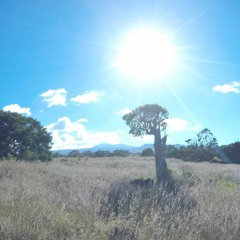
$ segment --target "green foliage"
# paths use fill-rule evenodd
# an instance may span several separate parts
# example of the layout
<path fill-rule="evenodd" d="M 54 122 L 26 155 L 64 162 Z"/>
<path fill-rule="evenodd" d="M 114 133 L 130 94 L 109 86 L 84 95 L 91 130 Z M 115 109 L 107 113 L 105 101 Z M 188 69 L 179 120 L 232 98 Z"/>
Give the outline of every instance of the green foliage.
<path fill-rule="evenodd" d="M 8 112 L 0 111 L 0 158 L 6 158 L 10 155 L 14 157 L 19 160 L 38 160 L 47 161 L 51 160 L 51 153 L 50 151 L 52 138 L 45 128 L 41 126 L 40 122 L 30 117 L 25 117 L 17 113 Z"/>
<path fill-rule="evenodd" d="M 104 157 L 112 157 L 117 156 L 122 157 L 126 157 L 130 155 L 130 152 L 126 150 L 116 150 L 112 152 L 103 150 L 100 150 L 93 152 L 89 150 L 90 151 L 86 151 L 82 153 L 81 153 L 77 150 L 72 150 L 67 156 L 71 158 L 89 157 L 103 158 Z"/>
<path fill-rule="evenodd" d="M 198 133 L 196 138 L 194 139 L 190 139 L 186 140 L 187 146 L 182 146 L 178 148 L 173 145 L 168 145 L 166 149 L 166 157 L 171 158 L 178 158 L 187 161 L 192 161 L 196 162 L 207 161 L 218 163 L 223 163 L 222 157 L 220 153 L 218 145 L 217 140 L 213 135 L 209 129 L 205 128 L 200 132 Z"/>
<path fill-rule="evenodd" d="M 222 146 L 220 150 L 220 153 L 225 162 L 230 163 L 235 163 L 240 164 L 240 143 L 238 140 L 237 142 L 229 144 L 229 145 Z"/>
<path fill-rule="evenodd" d="M 189 139 L 185 142 L 189 145 L 186 149 L 186 152 L 190 155 L 188 155 L 186 160 L 197 161 L 195 162 L 206 161 L 212 161 L 217 154 L 217 149 L 218 145 L 217 140 L 213 135 L 209 129 L 206 128 L 197 134 L 197 138 L 195 139 Z"/>
<path fill-rule="evenodd" d="M 149 156 L 155 156 L 155 155 L 154 151 L 150 148 L 147 148 L 143 150 L 141 154 L 142 157 Z"/>
<path fill-rule="evenodd" d="M 218 184 L 224 187 L 225 189 L 226 187 L 226 190 L 230 191 L 230 192 L 235 190 L 238 186 L 238 183 L 232 179 L 232 180 L 221 178 L 218 180 Z"/>
<path fill-rule="evenodd" d="M 75 150 L 71 151 L 68 155 L 68 157 L 80 157 L 81 155 L 81 154 L 78 150 Z"/>
<path fill-rule="evenodd" d="M 199 147 L 212 148 L 217 147 L 217 140 L 213 135 L 209 129 L 205 128 L 202 131 L 197 134 L 197 138 L 195 139 L 190 139 L 185 141 L 189 144 L 188 145 Z"/>
<path fill-rule="evenodd" d="M 85 151 L 80 155 L 83 157 L 94 157 L 94 153 L 92 151 L 88 150 L 86 151 Z"/>
<path fill-rule="evenodd" d="M 130 155 L 130 152 L 126 150 L 115 150 L 114 152 L 113 150 L 112 156 L 126 157 Z"/>
<path fill-rule="evenodd" d="M 168 111 L 164 108 L 160 106 L 157 104 L 146 104 L 148 105 L 141 106 L 137 108 L 131 112 L 123 116 L 123 120 L 125 120 L 127 125 L 131 128 L 130 129 L 129 133 L 135 136 L 151 135 L 155 135 L 156 134 L 156 130 L 161 128 L 164 129 L 166 128 L 166 123 L 164 122 L 168 117 Z"/>
<path fill-rule="evenodd" d="M 112 154 L 110 153 L 112 152 L 108 151 L 99 150 L 94 153 L 94 157 L 108 157 Z"/>

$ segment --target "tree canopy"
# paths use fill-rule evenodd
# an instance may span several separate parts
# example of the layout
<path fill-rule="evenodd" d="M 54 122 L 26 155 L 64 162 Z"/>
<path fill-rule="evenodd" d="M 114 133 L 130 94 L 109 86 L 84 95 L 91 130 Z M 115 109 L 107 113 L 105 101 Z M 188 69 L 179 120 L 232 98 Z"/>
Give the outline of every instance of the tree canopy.
<path fill-rule="evenodd" d="M 213 161 L 214 158 L 217 154 L 217 149 L 218 145 L 217 140 L 209 129 L 205 128 L 202 131 L 197 134 L 197 138 L 193 139 L 189 139 L 185 141 L 188 145 L 187 149 L 186 149 L 188 153 L 187 159 L 193 161 L 198 161 L 196 162 L 203 161 Z"/>
<path fill-rule="evenodd" d="M 131 128 L 130 129 L 129 133 L 135 136 L 151 135 L 155 135 L 161 127 L 163 131 L 166 127 L 166 123 L 164 122 L 168 117 L 168 111 L 164 108 L 160 106 L 157 104 L 147 104 L 137 108 L 131 112 L 123 116 L 123 120 L 125 120 L 127 125 Z"/>
<path fill-rule="evenodd" d="M 10 156 L 12 156 L 19 160 L 38 160 L 47 161 L 51 160 L 51 152 L 50 150 L 52 142 L 52 138 L 50 134 L 46 130 L 38 121 L 30 117 L 25 117 L 17 113 L 7 112 L 0 110 L 0 158 L 4 158 Z"/>

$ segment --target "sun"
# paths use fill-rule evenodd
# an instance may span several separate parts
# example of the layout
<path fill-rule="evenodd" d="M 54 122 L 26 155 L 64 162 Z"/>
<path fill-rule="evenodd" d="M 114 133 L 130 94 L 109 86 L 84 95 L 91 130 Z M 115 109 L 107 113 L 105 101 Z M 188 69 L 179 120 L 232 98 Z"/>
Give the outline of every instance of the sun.
<path fill-rule="evenodd" d="M 141 80 L 148 80 L 157 79 L 170 72 L 173 68 L 175 60 L 175 51 L 174 47 L 171 43 L 168 36 L 161 33 L 158 29 L 152 28 L 142 28 L 133 31 L 128 34 L 121 44 L 120 48 L 116 62 L 117 67 L 123 72 L 131 77 Z"/>

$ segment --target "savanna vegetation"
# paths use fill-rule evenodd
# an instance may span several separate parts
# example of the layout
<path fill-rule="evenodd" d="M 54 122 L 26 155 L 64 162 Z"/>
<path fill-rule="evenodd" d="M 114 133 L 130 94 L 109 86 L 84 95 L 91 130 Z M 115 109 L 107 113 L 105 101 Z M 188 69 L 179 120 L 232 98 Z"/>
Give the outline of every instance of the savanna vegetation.
<path fill-rule="evenodd" d="M 153 184 L 147 188 L 130 185 L 131 180 L 139 178 L 155 178 L 155 162 L 154 157 L 129 156 L 125 157 L 91 158 L 86 157 L 78 158 L 59 158 L 49 162 L 28 162 L 12 160 L 5 160 L 0 162 L 0 239 L 39 239 L 67 239 L 71 240 L 82 239 L 140 239 L 227 239 L 238 239 L 240 232 L 239 224 L 240 220 L 240 165 L 227 165 L 203 162 L 199 163 L 185 162 L 174 159 L 167 159 L 168 166 L 171 176 L 171 183 L 167 186 Z"/>
<path fill-rule="evenodd" d="M 238 239 L 240 234 L 240 210 L 240 166 L 233 164 L 216 164 L 220 163 L 240 163 L 239 157 L 239 142 L 219 147 L 216 139 L 209 129 L 204 129 L 194 138 L 186 141 L 187 145 L 179 148 L 167 145 L 166 122 L 168 115 L 167 110 L 157 104 L 140 106 L 122 118 L 130 128 L 129 133 L 135 136 L 154 135 L 154 151 L 150 148 L 144 149 L 140 155 L 133 155 L 129 152 L 124 150 L 87 152 L 81 153 L 77 150 L 73 150 L 66 156 L 61 156 L 57 153 L 50 154 L 51 137 L 37 120 L 14 113 L 0 111 L 0 177 L 0 239 L 6 239 L 16 240 L 20 239 L 33 240 L 54 239 L 65 240 L 89 239 L 110 240 L 123 239 L 127 240 L 172 239 Z M 55 160 L 49 161 L 53 155 Z"/>

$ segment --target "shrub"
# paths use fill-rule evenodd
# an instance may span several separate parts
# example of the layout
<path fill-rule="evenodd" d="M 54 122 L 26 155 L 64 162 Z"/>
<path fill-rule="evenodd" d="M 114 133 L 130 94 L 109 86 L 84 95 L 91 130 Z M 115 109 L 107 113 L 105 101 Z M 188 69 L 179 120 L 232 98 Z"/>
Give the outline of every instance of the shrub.
<path fill-rule="evenodd" d="M 126 150 L 115 150 L 112 154 L 112 156 L 126 157 L 130 155 L 130 152 Z"/>
<path fill-rule="evenodd" d="M 143 150 L 141 154 L 142 157 L 151 156 L 155 156 L 155 153 L 154 152 L 151 148 L 147 148 Z"/>

